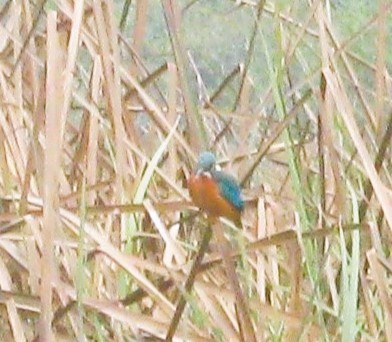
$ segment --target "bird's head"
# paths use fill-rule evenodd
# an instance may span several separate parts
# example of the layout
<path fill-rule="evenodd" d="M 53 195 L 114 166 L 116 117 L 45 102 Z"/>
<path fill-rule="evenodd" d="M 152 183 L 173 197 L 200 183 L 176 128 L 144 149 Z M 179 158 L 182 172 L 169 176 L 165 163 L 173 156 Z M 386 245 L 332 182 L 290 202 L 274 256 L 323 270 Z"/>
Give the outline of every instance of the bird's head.
<path fill-rule="evenodd" d="M 216 161 L 215 155 L 211 152 L 207 151 L 205 151 L 200 154 L 196 168 L 196 173 L 198 174 L 212 171 L 215 169 Z"/>

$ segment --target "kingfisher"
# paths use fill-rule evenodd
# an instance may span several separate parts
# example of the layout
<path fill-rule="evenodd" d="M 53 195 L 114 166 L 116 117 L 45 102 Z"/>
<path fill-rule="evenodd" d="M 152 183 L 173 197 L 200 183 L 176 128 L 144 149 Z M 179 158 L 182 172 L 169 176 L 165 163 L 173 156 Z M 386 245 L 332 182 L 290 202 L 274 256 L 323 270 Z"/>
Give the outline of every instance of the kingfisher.
<path fill-rule="evenodd" d="M 232 221 L 236 226 L 241 227 L 241 213 L 244 207 L 244 203 L 241 194 L 240 186 L 234 177 L 216 169 L 216 160 L 215 156 L 212 152 L 206 151 L 200 154 L 195 170 L 191 175 L 188 181 L 188 188 L 194 204 L 208 214 L 211 218 L 224 217 Z"/>

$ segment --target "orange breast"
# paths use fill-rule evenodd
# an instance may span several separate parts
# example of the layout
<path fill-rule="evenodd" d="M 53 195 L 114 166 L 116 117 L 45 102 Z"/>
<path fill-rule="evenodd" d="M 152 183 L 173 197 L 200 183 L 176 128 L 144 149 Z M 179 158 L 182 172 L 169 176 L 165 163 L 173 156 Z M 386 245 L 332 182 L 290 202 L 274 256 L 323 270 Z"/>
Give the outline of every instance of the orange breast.
<path fill-rule="evenodd" d="M 192 175 L 188 181 L 188 188 L 194 204 L 203 210 L 209 215 L 213 217 L 225 217 L 229 219 L 239 226 L 241 225 L 241 213 L 230 203 L 220 195 L 219 187 L 214 180 L 206 175 Z"/>

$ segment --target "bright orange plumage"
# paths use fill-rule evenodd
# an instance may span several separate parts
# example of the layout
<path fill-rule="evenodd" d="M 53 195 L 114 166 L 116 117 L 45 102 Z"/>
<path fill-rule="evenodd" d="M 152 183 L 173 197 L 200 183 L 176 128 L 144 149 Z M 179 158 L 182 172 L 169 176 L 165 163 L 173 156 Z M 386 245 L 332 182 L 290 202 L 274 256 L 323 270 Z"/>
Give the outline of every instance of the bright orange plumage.
<path fill-rule="evenodd" d="M 237 226 L 241 226 L 241 212 L 243 208 L 243 203 L 240 194 L 240 189 L 234 178 L 221 172 L 215 170 L 215 158 L 211 152 L 205 152 L 201 154 L 198 165 L 195 172 L 191 175 L 188 181 L 188 187 L 193 203 L 212 217 L 225 217 L 234 222 Z"/>

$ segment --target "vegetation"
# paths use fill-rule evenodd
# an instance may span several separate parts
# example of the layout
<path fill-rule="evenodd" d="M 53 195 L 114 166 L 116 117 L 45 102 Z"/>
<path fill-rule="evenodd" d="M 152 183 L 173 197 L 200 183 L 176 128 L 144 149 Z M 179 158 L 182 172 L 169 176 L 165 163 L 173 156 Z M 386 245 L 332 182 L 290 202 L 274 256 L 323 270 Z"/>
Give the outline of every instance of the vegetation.
<path fill-rule="evenodd" d="M 392 4 L 388 1 L 238 1 L 220 0 L 68 1 L 61 0 L 32 2 L 8 0 L 1 5 L 0 74 L 1 109 L 0 118 L 0 320 L 0 335 L 3 341 L 61 340 L 128 341 L 184 340 L 189 341 L 287 341 L 356 340 L 392 341 L 391 250 L 392 227 L 391 156 L 392 115 L 390 70 L 392 65 L 391 16 Z M 220 166 L 240 180 L 246 204 L 241 229 L 226 221 L 210 222 L 189 200 L 186 182 L 200 151 L 210 149 L 216 153 Z"/>

